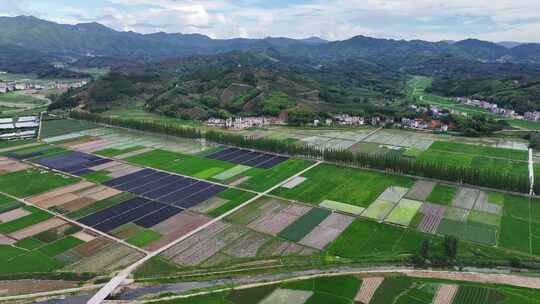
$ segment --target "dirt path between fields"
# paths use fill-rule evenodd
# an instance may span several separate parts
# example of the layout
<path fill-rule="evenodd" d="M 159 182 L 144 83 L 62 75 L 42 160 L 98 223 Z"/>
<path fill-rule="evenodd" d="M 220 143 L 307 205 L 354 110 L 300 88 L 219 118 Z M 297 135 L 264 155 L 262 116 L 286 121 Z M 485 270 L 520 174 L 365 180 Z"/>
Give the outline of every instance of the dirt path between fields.
<path fill-rule="evenodd" d="M 227 285 L 236 285 L 233 289 L 244 289 L 281 283 L 289 281 L 303 280 L 321 277 L 327 277 L 347 275 L 355 275 L 367 277 L 397 275 L 402 275 L 415 278 L 421 278 L 440 279 L 458 281 L 464 281 L 477 283 L 507 285 L 530 288 L 540 289 L 540 277 L 526 277 L 513 274 L 444 271 L 418 270 L 407 268 L 382 268 L 370 270 L 366 269 L 365 270 L 346 267 L 336 269 L 323 271 L 319 270 L 309 270 L 290 273 L 271 274 L 234 278 L 197 282 L 184 282 L 168 284 L 163 284 L 147 286 L 136 288 L 127 287 L 117 298 L 120 300 L 136 301 L 140 303 L 153 301 L 147 301 L 135 300 L 145 296 L 156 295 L 162 292 L 173 292 L 180 293 L 199 288 L 207 288 L 212 286 Z M 232 288 L 228 287 L 222 289 L 184 295 L 161 298 L 158 301 L 178 299 L 230 290 Z"/>

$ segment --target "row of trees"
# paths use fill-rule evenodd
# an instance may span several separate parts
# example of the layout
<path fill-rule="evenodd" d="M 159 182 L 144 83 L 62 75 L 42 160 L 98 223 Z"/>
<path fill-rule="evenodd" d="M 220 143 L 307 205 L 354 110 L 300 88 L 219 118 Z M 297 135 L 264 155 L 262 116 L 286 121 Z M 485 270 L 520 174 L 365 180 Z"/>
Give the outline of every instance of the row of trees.
<path fill-rule="evenodd" d="M 203 139 L 218 143 L 282 154 L 322 160 L 356 167 L 383 170 L 389 173 L 411 175 L 479 186 L 523 193 L 529 193 L 529 181 L 527 175 L 517 175 L 490 169 L 478 169 L 467 167 L 450 165 L 438 162 L 425 162 L 390 154 L 375 154 L 359 153 L 341 149 L 322 149 L 309 145 L 293 143 L 281 140 L 247 137 L 219 131 L 203 131 L 199 129 L 186 127 L 173 123 L 149 121 L 144 121 L 105 117 L 85 112 L 74 111 L 69 115 L 75 119 L 82 119 L 106 124 L 181 137 L 197 139 Z M 540 187 L 536 188 L 540 194 Z"/>

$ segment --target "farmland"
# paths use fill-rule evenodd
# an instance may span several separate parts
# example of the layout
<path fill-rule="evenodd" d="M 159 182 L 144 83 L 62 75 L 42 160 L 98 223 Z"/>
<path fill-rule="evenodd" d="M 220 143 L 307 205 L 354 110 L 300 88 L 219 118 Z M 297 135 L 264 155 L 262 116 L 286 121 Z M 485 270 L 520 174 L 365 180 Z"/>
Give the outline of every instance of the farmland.
<path fill-rule="evenodd" d="M 280 283 L 251 288 L 233 289 L 211 293 L 206 295 L 160 301 L 161 304 L 208 303 L 231 303 L 236 304 L 253 303 L 257 304 L 276 303 L 342 303 L 346 304 L 357 303 L 378 303 L 382 304 L 391 303 L 434 303 L 457 304 L 465 303 L 469 304 L 502 303 L 537 303 L 536 299 L 539 295 L 538 290 L 495 285 L 471 284 L 459 282 L 396 276 L 378 277 L 367 277 L 350 275 L 342 276 L 321 277 Z"/>
<path fill-rule="evenodd" d="M 58 120 L 43 145 L 9 151 L 0 161 L 9 171 L 0 174 L 0 188 L 2 192 L 25 199 L 27 206 L 8 197 L 0 197 L 0 236 L 7 259 L 22 263 L 35 259 L 40 260 L 39 271 L 56 272 L 106 274 L 135 262 L 147 252 L 153 252 L 189 234 L 190 236 L 175 244 L 142 266 L 136 277 L 150 277 L 194 271 L 218 271 L 252 265 L 263 267 L 311 267 L 325 263 L 406 263 L 417 257 L 427 242 L 435 264 L 444 259 L 445 236 L 456 236 L 459 249 L 456 258 L 462 263 L 473 263 L 479 256 L 501 260 L 513 255 L 532 260 L 540 253 L 535 241 L 540 237 L 536 216 L 540 211 L 525 197 L 457 185 L 329 164 L 246 149 L 223 146 L 186 139 L 167 139 L 142 133 Z M 262 291 L 258 297 L 261 303 L 279 302 L 290 298 L 304 303 L 335 302 L 351 303 L 360 293 L 375 303 L 383 303 L 391 298 L 407 303 L 420 299 L 433 299 L 438 289 L 419 286 L 403 279 L 376 280 L 362 288 L 363 278 L 349 277 L 338 282 L 313 280 L 294 286 L 280 286 Z M 419 149 L 416 158 L 437 157 L 461 165 L 467 157 L 470 166 L 481 160 L 523 164 L 523 151 L 483 146 L 455 145 L 433 138 L 405 137 L 403 131 L 371 134 L 332 134 L 380 146 L 398 139 L 400 147 Z M 258 199 L 231 214 L 235 208 L 257 195 Z M 61 214 L 77 223 L 67 223 L 53 214 Z M 225 297 L 229 300 L 245 297 L 236 292 Z M 401 153 L 396 150 L 381 148 L 378 153 Z M 314 166 L 297 177 L 290 178 L 310 166 Z M 454 296 L 459 299 L 469 294 L 461 296 L 458 287 Z M 206 226 L 191 236 L 192 230 Z M 20 180 L 32 185 L 21 187 Z M 275 187 L 270 193 L 261 193 Z"/>
<path fill-rule="evenodd" d="M 314 204 L 318 204 L 325 200 L 331 200 L 358 206 L 366 207 L 390 185 L 401 186 L 411 186 L 414 182 L 412 179 L 353 169 L 323 164 L 301 175 L 307 179 L 301 184 L 292 189 L 280 188 L 273 191 L 273 194 Z"/>

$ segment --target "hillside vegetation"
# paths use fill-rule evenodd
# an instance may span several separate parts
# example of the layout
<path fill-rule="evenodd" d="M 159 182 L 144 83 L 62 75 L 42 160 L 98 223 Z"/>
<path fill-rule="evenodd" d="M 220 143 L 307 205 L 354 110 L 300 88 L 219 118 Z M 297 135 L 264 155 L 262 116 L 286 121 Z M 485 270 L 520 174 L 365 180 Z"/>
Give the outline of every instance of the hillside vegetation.
<path fill-rule="evenodd" d="M 260 53 L 234 52 L 216 56 L 201 56 L 186 59 L 165 61 L 160 64 L 129 66 L 119 69 L 91 83 L 84 88 L 70 91 L 56 99 L 50 109 L 79 107 L 98 112 L 143 101 L 145 110 L 160 114 L 187 119 L 204 119 L 210 117 L 227 117 L 231 115 L 267 115 L 276 116 L 286 112 L 299 110 L 317 112 L 329 109 L 340 111 L 340 107 L 345 106 L 350 112 L 357 106 L 364 111 L 366 107 L 374 111 L 388 111 L 388 105 L 403 97 L 402 93 L 405 81 L 405 77 L 376 65 L 360 61 L 350 61 L 346 63 L 330 63 L 326 66 L 316 68 L 303 64 L 292 65 Z"/>

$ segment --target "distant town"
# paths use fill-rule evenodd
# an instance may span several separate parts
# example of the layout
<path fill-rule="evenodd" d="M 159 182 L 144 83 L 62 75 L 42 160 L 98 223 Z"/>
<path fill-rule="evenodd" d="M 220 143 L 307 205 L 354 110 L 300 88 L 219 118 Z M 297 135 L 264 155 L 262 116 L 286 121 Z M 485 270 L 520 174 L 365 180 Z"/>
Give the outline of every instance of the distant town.
<path fill-rule="evenodd" d="M 14 91 L 31 90 L 31 89 L 36 90 L 56 89 L 62 91 L 66 91 L 71 88 L 79 88 L 87 84 L 89 82 L 86 80 L 64 81 L 52 81 L 46 85 L 36 83 L 31 80 L 22 80 L 5 82 L 0 79 L 0 93 L 6 93 Z"/>

